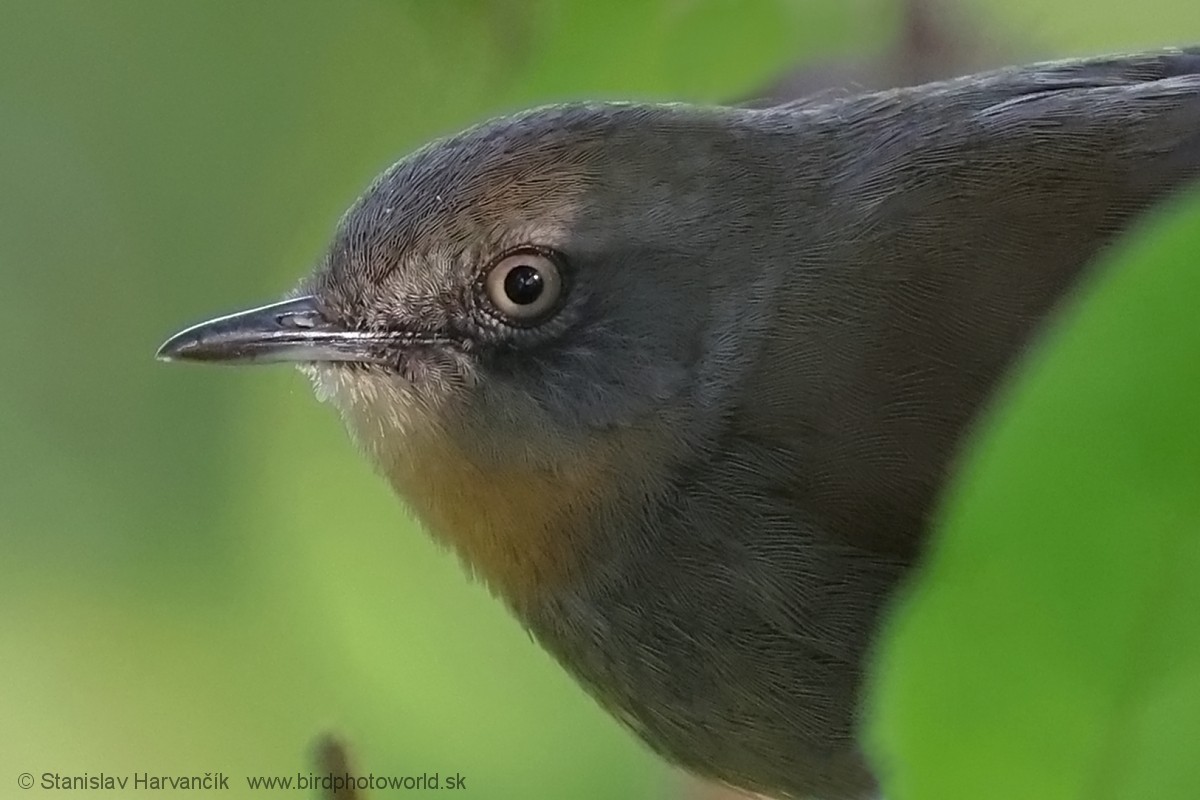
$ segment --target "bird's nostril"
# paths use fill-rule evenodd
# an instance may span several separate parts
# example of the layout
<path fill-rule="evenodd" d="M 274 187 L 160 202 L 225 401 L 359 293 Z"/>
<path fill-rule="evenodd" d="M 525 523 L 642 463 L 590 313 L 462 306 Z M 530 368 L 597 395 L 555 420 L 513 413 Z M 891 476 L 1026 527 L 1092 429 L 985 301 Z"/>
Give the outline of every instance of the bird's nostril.
<path fill-rule="evenodd" d="M 296 313 L 287 313 L 276 315 L 276 322 L 281 327 L 291 329 L 311 329 L 317 326 L 318 322 L 317 315 L 313 312 L 306 312 Z"/>

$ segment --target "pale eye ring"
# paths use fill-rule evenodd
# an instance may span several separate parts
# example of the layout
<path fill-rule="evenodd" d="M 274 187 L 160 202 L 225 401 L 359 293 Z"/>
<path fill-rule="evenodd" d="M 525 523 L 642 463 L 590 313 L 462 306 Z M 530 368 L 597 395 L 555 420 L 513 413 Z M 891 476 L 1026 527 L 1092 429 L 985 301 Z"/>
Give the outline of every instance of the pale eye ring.
<path fill-rule="evenodd" d="M 487 298 L 496 311 L 514 322 L 527 324 L 541 319 L 558 307 L 563 291 L 562 275 L 558 265 L 547 253 L 528 248 L 512 252 L 496 261 L 489 269 L 484 279 Z"/>

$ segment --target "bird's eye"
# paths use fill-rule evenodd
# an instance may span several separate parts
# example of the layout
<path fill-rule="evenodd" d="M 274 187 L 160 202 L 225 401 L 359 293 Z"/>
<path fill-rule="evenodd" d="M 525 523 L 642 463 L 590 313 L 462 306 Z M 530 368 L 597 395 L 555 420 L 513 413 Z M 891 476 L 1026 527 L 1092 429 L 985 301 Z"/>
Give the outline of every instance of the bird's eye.
<path fill-rule="evenodd" d="M 492 266 L 485 277 L 485 287 L 488 300 L 504 316 L 518 323 L 527 323 L 536 321 L 556 308 L 562 293 L 562 277 L 556 262 L 546 254 L 533 250 L 521 250 L 503 257 Z"/>

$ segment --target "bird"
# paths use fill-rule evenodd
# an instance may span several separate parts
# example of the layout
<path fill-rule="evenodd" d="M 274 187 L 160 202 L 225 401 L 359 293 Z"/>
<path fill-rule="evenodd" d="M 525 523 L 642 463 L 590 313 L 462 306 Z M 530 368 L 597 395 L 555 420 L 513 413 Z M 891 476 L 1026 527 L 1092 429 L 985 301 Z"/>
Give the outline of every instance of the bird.
<path fill-rule="evenodd" d="M 352 437 L 431 536 L 452 550 L 598 703 L 666 759 L 702 777 L 770 797 L 854 800 L 879 796 L 882 781 L 863 750 L 863 685 L 890 602 L 925 552 L 937 505 L 971 432 L 1001 383 L 1119 235 L 1200 176 L 1200 48 L 1177 48 L 1010 67 L 923 85 L 755 108 L 572 101 L 488 120 L 416 150 L 380 174 L 342 217 L 316 270 L 280 302 L 202 322 L 171 337 L 157 353 L 161 359 L 232 364 L 293 363 L 309 376 L 318 397 L 338 408 Z"/>

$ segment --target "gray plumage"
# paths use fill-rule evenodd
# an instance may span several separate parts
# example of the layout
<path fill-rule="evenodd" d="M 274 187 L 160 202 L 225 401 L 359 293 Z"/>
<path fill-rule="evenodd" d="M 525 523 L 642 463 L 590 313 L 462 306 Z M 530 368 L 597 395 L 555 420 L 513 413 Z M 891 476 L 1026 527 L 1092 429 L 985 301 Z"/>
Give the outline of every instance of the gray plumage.
<path fill-rule="evenodd" d="M 556 106 L 497 120 L 423 149 L 386 172 L 345 216 L 324 265 L 305 286 L 326 321 L 380 336 L 381 363 L 309 365 L 319 392 L 341 406 L 353 433 L 432 532 L 451 544 L 581 683 L 661 754 L 695 772 L 770 795 L 862 799 L 877 789 L 857 742 L 861 682 L 882 609 L 923 548 L 930 516 L 963 439 L 995 386 L 1097 254 L 1147 210 L 1200 174 L 1200 50 L 1162 53 L 1037 65 L 900 90 L 758 110 L 607 104 Z M 534 325 L 511 325 L 483 306 L 479 276 L 496 254 L 532 243 L 562 256 L 564 298 L 556 313 Z"/>

